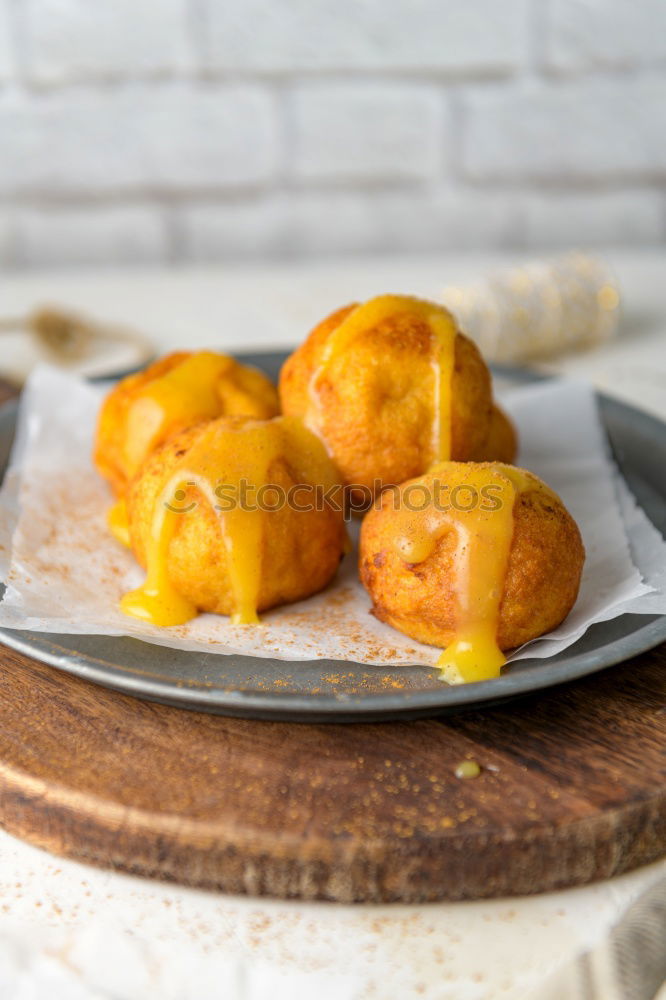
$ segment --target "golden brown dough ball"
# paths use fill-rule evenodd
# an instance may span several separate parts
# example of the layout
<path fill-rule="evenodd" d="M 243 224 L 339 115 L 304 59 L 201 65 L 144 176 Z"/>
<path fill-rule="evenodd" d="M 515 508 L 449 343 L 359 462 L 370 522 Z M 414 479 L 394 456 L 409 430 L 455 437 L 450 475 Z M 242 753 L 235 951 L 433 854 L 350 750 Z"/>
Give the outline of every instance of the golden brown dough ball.
<path fill-rule="evenodd" d="M 376 495 L 378 480 L 384 485 L 396 484 L 424 472 L 434 461 L 449 458 L 465 460 L 480 452 L 489 438 L 492 409 L 491 376 L 476 346 L 457 329 L 454 318 L 441 306 L 406 296 L 381 296 L 362 305 L 351 305 L 339 310 L 321 322 L 283 365 L 279 386 L 283 412 L 304 418 L 308 426 L 322 437 L 346 484 L 357 484 Z M 445 394 L 437 380 L 441 377 Z"/>
<path fill-rule="evenodd" d="M 104 401 L 98 419 L 94 456 L 97 469 L 110 483 L 118 497 L 123 495 L 131 478 L 137 473 L 148 454 L 174 433 L 201 420 L 239 414 L 268 419 L 280 412 L 276 389 L 264 374 L 225 355 L 203 351 L 199 352 L 174 352 L 155 362 L 145 369 L 122 380 L 113 388 Z"/>
<path fill-rule="evenodd" d="M 469 459 L 478 462 L 499 462 L 507 464 L 513 464 L 516 458 L 518 449 L 518 437 L 514 424 L 505 412 L 497 404 L 493 404 L 487 438 L 484 442 Z"/>
<path fill-rule="evenodd" d="M 480 469 L 507 475 L 520 483 L 512 509 L 512 533 L 503 580 L 495 638 L 500 650 L 512 649 L 553 629 L 563 621 L 576 601 L 584 559 L 584 550 L 578 526 L 557 495 L 533 474 L 496 463 L 443 463 L 424 476 L 387 492 L 363 520 L 360 547 L 360 576 L 372 599 L 374 613 L 379 619 L 418 641 L 444 648 L 452 642 L 459 630 L 464 600 L 464 573 L 459 575 L 460 537 L 458 530 L 446 530 L 448 526 L 465 528 L 465 513 L 436 511 L 433 500 L 418 514 L 405 513 L 408 496 L 437 497 L 436 482 L 447 484 L 445 496 L 453 496 L 456 488 L 464 489 L 472 470 L 477 477 Z M 424 549 L 426 557 L 410 563 L 400 552 L 398 536 L 413 524 L 425 525 L 432 545 Z M 478 538 L 468 534 L 466 545 L 478 545 Z"/>
<path fill-rule="evenodd" d="M 239 610 L 239 598 L 233 575 L 233 559 L 247 591 L 256 585 L 255 611 L 260 611 L 305 598 L 323 589 L 335 574 L 347 539 L 342 510 L 320 501 L 323 492 L 339 483 L 336 471 L 321 442 L 296 419 L 279 417 L 265 422 L 243 417 L 224 417 L 179 432 L 153 452 L 128 490 L 127 502 L 132 548 L 138 561 L 151 572 L 151 540 L 155 538 L 155 518 L 169 495 L 177 509 L 161 561 L 171 587 L 198 610 L 230 615 Z M 244 496 L 243 504 L 260 508 L 250 511 L 226 508 L 230 500 L 235 504 Z M 222 512 L 212 509 L 216 500 L 226 509 Z M 244 495 L 238 492 L 241 481 L 246 483 Z M 174 491 L 182 479 L 183 489 Z M 156 624 L 177 624 L 162 620 Z"/>

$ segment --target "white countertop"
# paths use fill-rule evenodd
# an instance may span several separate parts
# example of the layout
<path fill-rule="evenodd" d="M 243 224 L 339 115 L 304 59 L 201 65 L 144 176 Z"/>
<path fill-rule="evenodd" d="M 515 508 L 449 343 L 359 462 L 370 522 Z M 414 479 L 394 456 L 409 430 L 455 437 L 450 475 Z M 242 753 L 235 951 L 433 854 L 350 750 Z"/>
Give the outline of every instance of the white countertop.
<path fill-rule="evenodd" d="M 101 997 L 119 1000 L 304 999 L 315 993 L 319 1000 L 476 1000 L 536 998 L 544 991 L 548 974 L 600 940 L 636 896 L 666 872 L 666 861 L 595 886 L 534 897 L 487 902 L 384 907 L 289 903 L 231 898 L 137 879 L 53 858 L 0 832 L 0 997 L 4 1000 L 88 1000 Z M 444 285 L 473 278 L 513 260 L 510 256 L 356 259 L 302 265 L 121 272 L 82 272 L 4 275 L 1 289 L 4 315 L 18 314 L 49 300 L 135 327 L 151 336 L 159 350 L 181 347 L 257 348 L 293 345 L 321 317 L 342 303 L 388 290 L 433 296 Z M 550 368 L 588 378 L 604 390 L 666 418 L 666 253 L 607 252 L 622 286 L 625 306 L 621 336 L 593 352 L 563 358 Z"/>

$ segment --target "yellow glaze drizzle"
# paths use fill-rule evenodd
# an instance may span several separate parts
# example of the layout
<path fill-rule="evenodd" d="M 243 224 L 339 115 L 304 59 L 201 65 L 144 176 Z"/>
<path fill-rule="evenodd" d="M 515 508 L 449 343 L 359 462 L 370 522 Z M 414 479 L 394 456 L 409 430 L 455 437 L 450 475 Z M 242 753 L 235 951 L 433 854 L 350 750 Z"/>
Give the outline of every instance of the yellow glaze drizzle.
<path fill-rule="evenodd" d="M 109 510 L 107 514 L 107 523 L 110 530 L 114 537 L 123 545 L 130 547 L 130 538 L 126 502 L 124 498 L 119 498 Z"/>
<path fill-rule="evenodd" d="M 405 562 L 416 564 L 423 562 L 432 555 L 440 538 L 450 531 L 456 532 L 456 544 L 454 556 L 455 591 L 457 598 L 457 619 L 452 640 L 436 661 L 444 679 L 451 683 L 464 683 L 497 677 L 506 658 L 496 642 L 500 610 L 513 534 L 513 511 L 516 498 L 524 489 L 545 488 L 538 479 L 512 467 L 501 464 L 448 463 L 432 471 L 450 487 L 458 487 L 457 502 L 445 510 L 429 507 L 420 512 L 401 509 L 394 545 L 395 551 Z"/>
<path fill-rule="evenodd" d="M 120 603 L 121 610 L 126 614 L 156 625 L 169 626 L 184 624 L 197 614 L 197 608 L 176 590 L 170 580 L 168 570 L 168 557 L 169 545 L 178 525 L 179 519 L 183 516 L 168 507 L 178 489 L 182 488 L 180 478 L 172 479 L 162 494 L 155 508 L 147 550 L 147 573 L 145 581 L 139 588 L 124 595 Z"/>
<path fill-rule="evenodd" d="M 125 456 L 131 474 L 135 474 L 150 451 L 163 437 L 170 426 L 182 427 L 219 416 L 221 412 L 221 403 L 217 388 L 220 377 L 230 370 L 234 363 L 230 357 L 204 351 L 192 355 L 160 377 L 146 384 L 129 406 L 125 439 Z"/>
<path fill-rule="evenodd" d="M 296 468 L 309 469 L 312 483 L 331 484 L 331 466 L 319 441 L 295 418 L 281 417 L 268 421 L 248 420 L 240 426 L 229 426 L 216 422 L 203 430 L 165 486 L 154 509 L 147 555 L 147 577 L 142 587 L 122 597 L 121 606 L 126 613 L 158 625 L 180 625 L 197 615 L 197 608 L 177 593 L 169 578 L 169 546 L 181 519 L 190 515 L 201 500 L 208 504 L 218 517 L 230 583 L 233 609 L 231 619 L 233 624 L 257 624 L 264 538 L 269 511 L 257 507 L 258 491 L 270 483 L 270 470 L 276 460 L 288 453 Z M 219 484 L 225 485 L 222 492 L 216 493 Z"/>
<path fill-rule="evenodd" d="M 407 313 L 427 323 L 430 328 L 433 341 L 433 412 L 431 462 L 448 460 L 451 455 L 451 385 L 454 367 L 454 349 L 457 330 L 455 322 L 448 312 L 436 304 L 410 296 L 381 295 L 355 307 L 333 332 L 327 340 L 321 360 L 311 379 L 309 389 L 309 404 L 305 419 L 306 425 L 317 434 L 321 426 L 321 412 L 319 396 L 319 384 L 332 360 L 343 353 L 355 338 L 394 316 Z"/>
<path fill-rule="evenodd" d="M 244 510 L 239 504 L 221 515 L 221 524 L 234 605 L 232 624 L 255 624 L 259 621 L 257 609 L 261 575 L 262 549 L 266 513 L 260 510 Z M 223 431 L 218 442 L 225 456 L 225 481 L 237 486 L 243 476 L 254 489 L 248 496 L 248 506 L 256 503 L 256 491 L 268 482 L 270 467 L 283 451 L 283 439 L 280 433 L 266 431 L 266 424 L 252 423 L 238 431 Z"/>

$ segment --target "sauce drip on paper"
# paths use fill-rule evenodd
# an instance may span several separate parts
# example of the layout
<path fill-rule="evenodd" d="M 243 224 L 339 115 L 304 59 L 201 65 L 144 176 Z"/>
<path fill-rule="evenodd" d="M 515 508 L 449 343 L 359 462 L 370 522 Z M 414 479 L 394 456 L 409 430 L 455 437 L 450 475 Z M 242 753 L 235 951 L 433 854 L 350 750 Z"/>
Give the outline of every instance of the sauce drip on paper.
<path fill-rule="evenodd" d="M 451 531 L 455 536 L 453 567 L 457 614 L 453 638 L 436 662 L 444 679 L 452 683 L 479 681 L 497 677 L 506 658 L 497 643 L 499 617 L 513 535 L 513 516 L 515 501 L 521 492 L 543 486 L 539 480 L 513 467 L 501 464 L 451 464 L 451 469 L 464 470 L 463 477 L 455 476 L 459 500 L 444 511 L 429 507 L 420 511 L 401 508 L 394 543 L 395 552 L 407 563 L 420 564 L 433 554 L 440 539 Z M 445 464 L 435 470 L 445 481 L 448 469 Z"/>

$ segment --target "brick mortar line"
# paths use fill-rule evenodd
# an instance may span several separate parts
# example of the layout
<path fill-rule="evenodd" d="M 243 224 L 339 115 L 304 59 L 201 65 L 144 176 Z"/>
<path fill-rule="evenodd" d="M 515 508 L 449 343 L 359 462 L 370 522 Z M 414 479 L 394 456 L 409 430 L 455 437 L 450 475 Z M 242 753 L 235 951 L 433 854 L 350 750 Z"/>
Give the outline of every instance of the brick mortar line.
<path fill-rule="evenodd" d="M 639 82 L 662 83 L 666 72 L 666 59 L 623 67 L 590 67 L 584 71 L 556 71 L 543 64 L 535 73 L 527 67 L 506 72 L 474 74 L 449 73 L 433 70 L 392 70 L 387 68 L 319 71 L 307 72 L 302 70 L 279 73 L 245 72 L 234 70 L 214 73 L 198 70 L 167 68 L 138 73 L 109 71 L 103 74 L 77 75 L 50 80 L 33 76 L 28 70 L 16 72 L 0 82 L 0 91 L 12 86 L 34 95 L 70 92 L 82 90 L 104 93 L 133 86 L 159 89 L 177 85 L 206 89 L 217 86 L 232 89 L 236 87 L 255 87 L 269 92 L 274 88 L 289 87 L 316 90 L 318 86 L 365 86 L 369 84 L 429 84 L 434 88 L 449 87 L 468 92 L 486 92 L 488 84 L 495 84 L 500 91 L 521 93 L 528 89 L 539 93 L 560 91 L 571 85 L 584 92 L 586 84 Z"/>
<path fill-rule="evenodd" d="M 0 192 L 0 205 L 7 203 L 47 207 L 96 206 L 103 204 L 149 202 L 171 203 L 187 200 L 203 201 L 212 199 L 232 203 L 258 201 L 277 196 L 291 197 L 346 193 L 363 195 L 412 194 L 417 197 L 443 191 L 475 194 L 496 192 L 501 195 L 513 192 L 559 196 L 569 194 L 573 196 L 635 192 L 663 192 L 666 179 L 666 171 L 631 174 L 551 179 L 535 177 L 491 177 L 479 179 L 465 175 L 453 176 L 442 173 L 429 178 L 398 178 L 340 179 L 285 182 L 279 177 L 276 183 L 264 182 L 253 184 L 229 184 L 174 187 L 164 186 L 131 186 L 68 193 L 36 188 L 32 190 L 8 187 Z"/>

